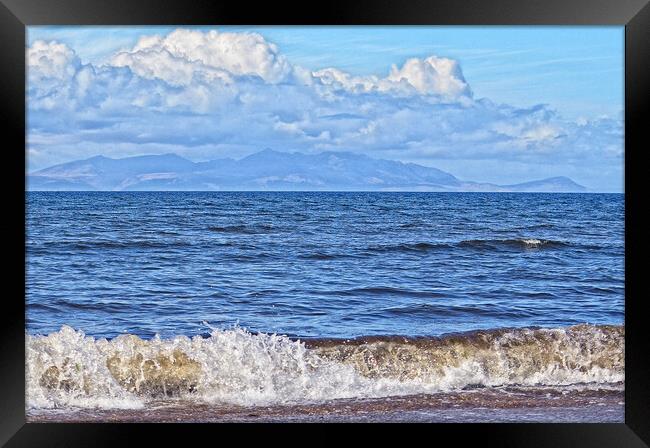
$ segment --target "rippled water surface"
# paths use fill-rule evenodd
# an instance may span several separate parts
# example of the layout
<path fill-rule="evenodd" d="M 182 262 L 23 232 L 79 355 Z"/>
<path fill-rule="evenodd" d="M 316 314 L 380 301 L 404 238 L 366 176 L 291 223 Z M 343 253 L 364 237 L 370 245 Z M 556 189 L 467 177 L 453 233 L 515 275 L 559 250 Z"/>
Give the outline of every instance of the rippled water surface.
<path fill-rule="evenodd" d="M 317 338 L 380 335 L 428 336 L 479 329 L 534 326 L 559 327 L 582 323 L 622 324 L 624 313 L 624 196 L 620 194 L 303 193 L 151 192 L 115 193 L 31 192 L 27 194 L 27 329 L 30 334 L 51 334 L 66 324 L 95 337 L 113 337 L 126 332 L 143 337 L 207 334 L 211 328 L 229 328 L 237 323 L 251 331 Z"/>

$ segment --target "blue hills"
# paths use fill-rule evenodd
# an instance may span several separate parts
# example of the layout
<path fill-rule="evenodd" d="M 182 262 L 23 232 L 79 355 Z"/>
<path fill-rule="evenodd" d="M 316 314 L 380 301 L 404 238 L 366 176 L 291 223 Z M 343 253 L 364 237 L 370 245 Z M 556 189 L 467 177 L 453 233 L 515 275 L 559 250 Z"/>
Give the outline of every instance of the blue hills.
<path fill-rule="evenodd" d="M 55 165 L 32 173 L 27 176 L 27 189 L 33 191 L 41 190 L 64 191 L 160 191 L 165 190 L 188 191 L 232 190 L 291 191 L 492 191 L 515 192 L 583 192 L 587 189 L 566 177 L 557 177 L 510 185 L 500 185 L 459 180 L 451 174 L 435 168 L 389 160 L 376 159 L 363 155 L 346 152 L 324 152 L 317 154 L 290 153 L 266 149 L 238 160 L 228 158 L 202 162 L 193 162 L 175 154 L 147 155 L 116 159 L 100 156 Z"/>

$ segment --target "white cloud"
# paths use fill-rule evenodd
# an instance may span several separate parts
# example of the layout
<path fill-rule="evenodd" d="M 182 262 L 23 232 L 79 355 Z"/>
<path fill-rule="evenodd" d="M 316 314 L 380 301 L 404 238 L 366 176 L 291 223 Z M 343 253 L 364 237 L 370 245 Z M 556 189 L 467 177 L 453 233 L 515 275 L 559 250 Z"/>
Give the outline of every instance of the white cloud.
<path fill-rule="evenodd" d="M 414 87 L 419 93 L 426 94 L 436 94 L 445 97 L 456 98 L 462 96 L 471 96 L 471 91 L 463 76 L 459 65 L 457 61 L 446 58 L 439 58 L 435 56 L 431 56 L 425 59 L 421 59 L 413 58 L 406 61 L 402 68 L 397 68 L 394 64 L 387 79 L 395 83 L 400 83 L 405 82 Z"/>
<path fill-rule="evenodd" d="M 360 76 L 354 76 L 341 70 L 334 68 L 328 68 L 313 72 L 313 76 L 319 79 L 324 85 L 332 86 L 355 93 L 370 92 L 374 90 L 379 90 L 378 86 L 380 82 L 379 78 L 372 76 L 368 76 L 364 77 Z"/>
<path fill-rule="evenodd" d="M 390 93 L 402 95 L 435 95 L 446 100 L 458 100 L 462 98 L 469 99 L 472 95 L 471 89 L 464 78 L 458 62 L 450 59 L 431 56 L 425 59 L 412 58 L 407 60 L 401 68 L 393 65 L 387 77 L 381 78 L 374 76 L 355 76 L 335 68 L 322 69 L 313 73 L 314 77 L 320 79 L 324 84 L 336 87 L 354 93 L 364 93 L 373 92 Z"/>
<path fill-rule="evenodd" d="M 37 40 L 28 48 L 26 57 L 29 70 L 28 75 L 30 78 L 30 82 L 39 83 L 48 80 L 69 80 L 74 76 L 80 64 L 79 60 L 72 49 L 61 43 L 55 41 L 47 42 L 41 40 Z"/>
<path fill-rule="evenodd" d="M 219 79 L 225 82 L 233 82 L 227 71 L 204 65 L 200 62 L 194 62 L 174 55 L 165 50 L 154 51 L 150 50 L 141 50 L 143 51 L 117 53 L 111 60 L 111 65 L 118 67 L 127 67 L 140 76 L 147 79 L 160 79 L 174 86 L 188 86 L 195 82 L 202 81 L 212 81 Z"/>
<path fill-rule="evenodd" d="M 622 118 L 581 118 L 577 123 L 564 120 L 547 105 L 526 108 L 498 105 L 484 99 L 475 99 L 457 61 L 434 56 L 409 59 L 400 67 L 392 66 L 386 77 L 353 75 L 333 67 L 315 72 L 290 64 L 275 45 L 254 33 L 229 33 L 178 30 L 168 35 L 142 37 L 131 50 L 115 54 L 105 66 L 83 65 L 72 49 L 60 43 L 37 41 L 27 50 L 28 77 L 29 151 L 41 165 L 60 160 L 60 154 L 86 156 L 89 149 L 110 156 L 118 147 L 120 156 L 145 151 L 149 153 L 174 151 L 187 157 L 194 153 L 201 159 L 241 155 L 267 147 L 308 152 L 327 150 L 359 151 L 374 156 L 416 161 L 465 160 L 504 160 L 533 164 L 544 163 L 621 164 L 623 141 Z"/>
<path fill-rule="evenodd" d="M 132 50 L 118 53 L 111 60 L 112 65 L 129 67 L 138 75 L 148 78 L 158 78 L 173 84 L 187 85 L 197 78 L 211 80 L 217 78 L 223 81 L 231 81 L 230 75 L 241 76 L 254 75 L 268 82 L 275 83 L 283 81 L 292 73 L 292 67 L 283 55 L 279 54 L 277 47 L 256 33 L 234 33 L 213 31 L 205 32 L 183 29 L 179 29 L 166 36 L 146 36 L 140 39 Z"/>
<path fill-rule="evenodd" d="M 83 98 L 92 82 L 93 74 L 92 67 L 88 66 L 84 67 L 72 49 L 61 43 L 54 41 L 48 42 L 37 40 L 27 51 L 26 56 L 28 84 L 28 94 L 30 106 L 39 107 L 43 109 L 71 108 L 70 102 L 72 98 Z"/>

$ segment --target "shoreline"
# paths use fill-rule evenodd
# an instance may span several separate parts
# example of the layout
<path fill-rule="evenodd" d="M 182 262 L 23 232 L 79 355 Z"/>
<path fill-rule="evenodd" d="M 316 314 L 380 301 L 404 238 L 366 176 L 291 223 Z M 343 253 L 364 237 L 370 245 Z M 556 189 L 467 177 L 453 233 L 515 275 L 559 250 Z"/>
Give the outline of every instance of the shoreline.
<path fill-rule="evenodd" d="M 451 392 L 366 399 L 343 399 L 319 403 L 258 406 L 217 405 L 183 400 L 172 402 L 149 402 L 141 409 L 31 409 L 26 412 L 27 422 L 34 423 L 58 422 L 73 423 L 108 422 L 134 423 L 139 422 L 171 423 L 175 422 L 196 423 L 221 423 L 328 422 L 426 422 L 432 423 L 491 422 L 538 422 L 623 423 L 625 414 L 623 389 L 586 389 L 535 387 L 506 387 L 473 389 Z"/>

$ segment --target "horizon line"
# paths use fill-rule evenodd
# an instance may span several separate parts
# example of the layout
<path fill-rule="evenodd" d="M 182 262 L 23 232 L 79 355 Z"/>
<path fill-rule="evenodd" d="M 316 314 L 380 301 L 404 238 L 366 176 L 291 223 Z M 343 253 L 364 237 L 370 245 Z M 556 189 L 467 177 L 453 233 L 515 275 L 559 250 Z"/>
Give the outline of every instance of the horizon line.
<path fill-rule="evenodd" d="M 25 189 L 25 193 L 407 193 L 430 194 L 625 194 L 625 192 L 613 191 L 584 191 L 580 192 L 572 191 L 469 191 L 433 191 L 411 190 L 40 190 Z"/>

